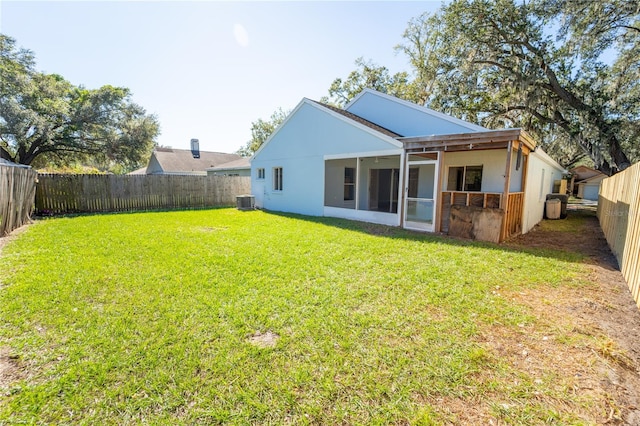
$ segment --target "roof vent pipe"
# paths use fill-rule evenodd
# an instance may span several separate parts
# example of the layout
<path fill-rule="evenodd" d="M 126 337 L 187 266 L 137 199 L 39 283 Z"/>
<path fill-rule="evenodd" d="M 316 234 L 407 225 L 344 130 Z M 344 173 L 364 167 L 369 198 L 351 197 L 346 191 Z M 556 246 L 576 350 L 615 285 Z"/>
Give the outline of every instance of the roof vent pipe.
<path fill-rule="evenodd" d="M 191 150 L 193 157 L 197 159 L 200 158 L 199 144 L 199 140 L 197 139 L 191 139 L 190 144 L 191 142 Z"/>

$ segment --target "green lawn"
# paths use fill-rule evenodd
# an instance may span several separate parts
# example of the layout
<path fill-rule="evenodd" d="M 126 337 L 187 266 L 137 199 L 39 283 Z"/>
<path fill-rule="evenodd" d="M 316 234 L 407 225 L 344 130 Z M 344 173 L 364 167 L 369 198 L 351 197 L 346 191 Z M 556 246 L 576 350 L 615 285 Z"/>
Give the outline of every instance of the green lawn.
<path fill-rule="evenodd" d="M 546 327 L 526 308 L 505 295 L 511 292 L 564 285 L 581 286 L 582 268 L 575 255 L 537 251 L 520 252 L 499 246 L 467 242 L 348 221 L 221 209 L 211 210 L 83 216 L 39 221 L 4 248 L 0 257 L 0 347 L 20 374 L 0 387 L 0 424 L 27 423 L 58 424 L 438 424 L 460 420 L 441 401 L 452 401 L 472 405 L 505 423 L 580 423 L 570 404 L 590 405 L 557 379 L 554 371 L 538 377 L 501 360 L 480 337 L 488 330 L 498 328 Z M 264 336 L 273 338 L 264 344 L 259 341 Z"/>

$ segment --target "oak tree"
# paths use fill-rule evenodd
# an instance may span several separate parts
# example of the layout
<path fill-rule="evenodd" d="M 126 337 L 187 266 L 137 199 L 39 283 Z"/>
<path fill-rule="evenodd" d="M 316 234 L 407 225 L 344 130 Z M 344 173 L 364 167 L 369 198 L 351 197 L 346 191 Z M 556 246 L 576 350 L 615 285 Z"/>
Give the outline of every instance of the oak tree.
<path fill-rule="evenodd" d="M 159 125 L 155 116 L 146 114 L 144 108 L 132 102 L 129 89 L 107 85 L 93 90 L 71 84 L 60 75 L 43 73 L 36 70 L 33 52 L 17 47 L 15 40 L 0 33 L 0 157 L 16 163 L 42 165 L 53 163 L 61 164 L 86 160 L 106 164 L 114 164 L 129 169 L 134 169 L 147 160 L 154 144 L 154 139 L 159 133 Z"/>

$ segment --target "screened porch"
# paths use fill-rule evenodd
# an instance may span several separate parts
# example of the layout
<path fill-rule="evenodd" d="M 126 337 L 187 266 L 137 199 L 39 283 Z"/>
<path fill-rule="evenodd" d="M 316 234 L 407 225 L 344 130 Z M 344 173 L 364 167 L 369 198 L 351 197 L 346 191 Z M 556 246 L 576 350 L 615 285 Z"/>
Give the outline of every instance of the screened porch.
<path fill-rule="evenodd" d="M 324 206 L 325 216 L 340 217 L 398 226 L 399 222 L 398 218 L 401 182 L 401 155 L 386 155 L 382 155 L 329 159 L 325 160 L 325 190 Z"/>
<path fill-rule="evenodd" d="M 435 212 L 432 230 L 460 237 L 499 242 L 522 233 L 525 187 L 528 156 L 535 144 L 528 135 L 519 129 L 481 132 L 400 139 L 404 144 L 409 174 L 411 174 L 411 163 L 427 156 L 434 160 L 438 178 L 434 191 L 433 207 Z M 412 198 L 408 192 L 405 228 L 411 213 L 409 202 Z M 409 176 L 409 189 L 411 180 Z"/>

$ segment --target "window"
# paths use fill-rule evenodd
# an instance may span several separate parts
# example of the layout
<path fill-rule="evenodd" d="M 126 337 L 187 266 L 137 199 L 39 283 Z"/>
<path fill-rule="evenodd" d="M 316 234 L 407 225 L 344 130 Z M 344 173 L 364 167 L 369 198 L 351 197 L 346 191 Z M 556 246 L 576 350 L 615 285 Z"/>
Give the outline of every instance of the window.
<path fill-rule="evenodd" d="M 450 191 L 480 191 L 481 189 L 483 165 L 478 166 L 465 166 L 449 167 L 447 189 Z"/>
<path fill-rule="evenodd" d="M 345 167 L 344 172 L 344 201 L 351 201 L 355 199 L 355 174 L 356 170 L 355 168 Z"/>
<path fill-rule="evenodd" d="M 258 168 L 257 171 L 257 179 L 265 179 L 265 169 L 263 168 Z"/>
<path fill-rule="evenodd" d="M 281 167 L 277 167 L 273 168 L 273 190 L 276 191 L 282 191 L 283 189 L 283 168 Z"/>

